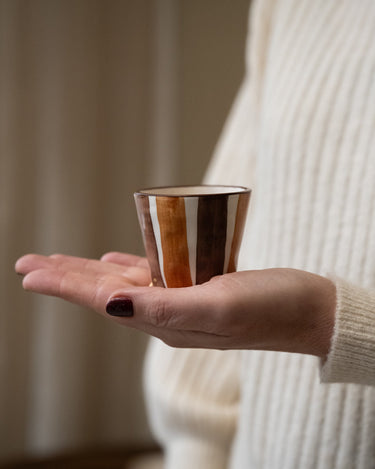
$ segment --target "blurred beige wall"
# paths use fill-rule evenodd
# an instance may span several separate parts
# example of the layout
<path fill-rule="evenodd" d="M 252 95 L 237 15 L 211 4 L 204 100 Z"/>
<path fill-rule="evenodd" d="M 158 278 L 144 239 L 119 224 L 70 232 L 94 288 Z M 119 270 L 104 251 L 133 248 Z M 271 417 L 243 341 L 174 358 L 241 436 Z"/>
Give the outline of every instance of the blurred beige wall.
<path fill-rule="evenodd" d="M 244 48 L 250 0 L 237 0 L 233 2 L 226 0 L 182 0 L 180 8 L 180 22 L 181 58 L 179 88 L 180 143 L 179 154 L 179 176 L 182 183 L 187 184 L 200 181 L 210 158 L 243 75 L 244 67 Z"/>
<path fill-rule="evenodd" d="M 14 261 L 25 252 L 35 251 L 45 254 L 61 252 L 88 257 L 98 257 L 108 249 L 143 253 L 132 197 L 133 191 L 144 185 L 197 183 L 201 179 L 242 76 L 248 0 L 73 0 L 0 0 L 0 285 L 2 302 L 0 316 L 0 461 L 18 455 L 41 454 L 95 446 L 149 444 L 151 438 L 146 422 L 141 386 L 142 358 L 148 339 L 137 332 L 123 329 L 90 312 L 55 299 L 39 297 L 22 291 L 21 281 L 13 272 Z"/>

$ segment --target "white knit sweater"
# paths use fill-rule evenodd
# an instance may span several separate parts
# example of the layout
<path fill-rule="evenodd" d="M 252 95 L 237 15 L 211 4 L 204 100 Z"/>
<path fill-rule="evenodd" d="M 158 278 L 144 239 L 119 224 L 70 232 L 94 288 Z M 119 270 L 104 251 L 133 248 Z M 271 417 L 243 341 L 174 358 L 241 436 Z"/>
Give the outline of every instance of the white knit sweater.
<path fill-rule="evenodd" d="M 254 188 L 239 266 L 241 270 L 274 267 L 291 267 L 329 276 L 336 282 L 338 299 L 335 328 L 330 353 L 323 365 L 316 357 L 293 354 L 252 351 L 234 351 L 174 350 L 154 339 L 149 350 L 146 369 L 146 386 L 151 422 L 156 435 L 165 447 L 168 469 L 366 469 L 375 468 L 375 299 L 375 0 L 258 0 L 251 7 L 247 57 L 247 74 L 227 124 L 206 180 L 212 183 L 241 184 Z"/>

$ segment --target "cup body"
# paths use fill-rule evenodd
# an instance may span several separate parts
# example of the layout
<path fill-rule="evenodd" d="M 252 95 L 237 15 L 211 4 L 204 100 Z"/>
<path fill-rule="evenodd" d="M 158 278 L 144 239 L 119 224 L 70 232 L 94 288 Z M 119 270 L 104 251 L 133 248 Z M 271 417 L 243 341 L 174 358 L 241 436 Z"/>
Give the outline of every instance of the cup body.
<path fill-rule="evenodd" d="M 164 287 L 184 287 L 204 283 L 214 276 L 236 271 L 238 254 L 242 238 L 251 191 L 245 187 L 235 186 L 216 186 L 202 185 L 200 186 L 187 186 L 163 187 L 140 190 L 134 194 L 137 212 L 147 257 L 150 265 L 153 285 Z"/>

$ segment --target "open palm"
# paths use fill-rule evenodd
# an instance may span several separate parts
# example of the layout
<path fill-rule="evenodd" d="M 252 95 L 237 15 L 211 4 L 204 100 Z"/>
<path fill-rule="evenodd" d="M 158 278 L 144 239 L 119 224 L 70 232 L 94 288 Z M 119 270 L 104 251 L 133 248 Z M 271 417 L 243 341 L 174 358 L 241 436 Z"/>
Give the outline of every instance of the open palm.
<path fill-rule="evenodd" d="M 24 288 L 48 295 L 57 296 L 66 300 L 92 309 L 100 313 L 104 312 L 108 299 L 114 291 L 131 286 L 146 286 L 150 284 L 151 278 L 147 259 L 135 255 L 112 252 L 104 255 L 100 261 L 58 254 L 50 256 L 45 256 L 34 254 L 29 254 L 19 259 L 16 264 L 16 271 L 25 276 L 23 283 Z"/>
<path fill-rule="evenodd" d="M 23 285 L 25 289 L 44 294 L 56 296 L 92 309 L 123 325 L 133 327 L 155 336 L 172 346 L 229 349 L 259 349 L 303 353 L 324 356 L 328 351 L 333 328 L 336 299 L 335 285 L 328 279 L 302 270 L 279 268 L 238 272 L 218 276 L 203 284 L 191 287 L 175 288 L 148 287 L 151 277 L 147 259 L 129 254 L 108 253 L 99 260 L 92 260 L 62 255 L 45 256 L 30 254 L 19 259 L 16 264 L 16 271 L 25 275 Z"/>

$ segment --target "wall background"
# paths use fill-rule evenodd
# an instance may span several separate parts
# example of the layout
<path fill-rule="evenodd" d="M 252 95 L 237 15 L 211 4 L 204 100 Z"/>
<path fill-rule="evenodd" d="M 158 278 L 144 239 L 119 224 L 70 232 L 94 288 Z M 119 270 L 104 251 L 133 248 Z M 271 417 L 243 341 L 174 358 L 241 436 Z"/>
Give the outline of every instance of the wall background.
<path fill-rule="evenodd" d="M 140 333 L 124 329 L 88 311 L 52 298 L 45 298 L 21 291 L 21 280 L 12 272 L 15 259 L 27 252 L 50 254 L 58 252 L 97 258 L 109 249 L 143 254 L 132 196 L 133 191 L 146 185 L 198 183 L 201 179 L 242 76 L 248 0 L 84 0 L 0 0 L 0 296 L 0 461 L 14 457 L 110 445 L 137 446 L 152 442 L 145 416 L 141 384 L 143 355 L 148 339 Z"/>

